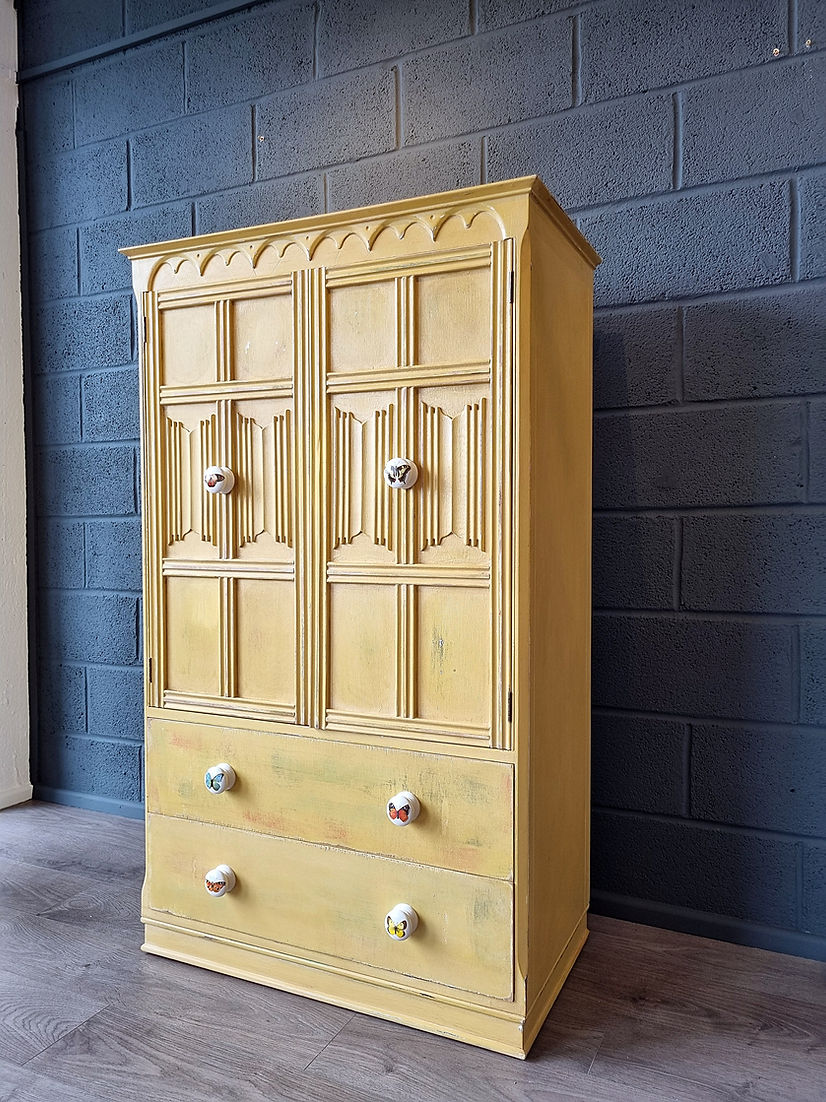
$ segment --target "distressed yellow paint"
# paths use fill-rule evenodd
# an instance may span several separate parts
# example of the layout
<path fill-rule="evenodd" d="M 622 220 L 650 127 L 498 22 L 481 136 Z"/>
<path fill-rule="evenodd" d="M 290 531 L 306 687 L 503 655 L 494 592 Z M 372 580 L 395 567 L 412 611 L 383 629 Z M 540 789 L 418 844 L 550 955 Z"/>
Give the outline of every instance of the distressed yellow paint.
<path fill-rule="evenodd" d="M 296 658 L 294 585 L 292 581 L 266 580 L 244 577 L 236 579 L 235 608 L 236 638 L 237 696 L 251 700 L 268 701 L 294 708 L 296 700 Z"/>
<path fill-rule="evenodd" d="M 162 384 L 172 386 L 206 384 L 216 381 L 217 371 L 216 323 L 214 308 L 210 305 L 172 308 L 162 312 L 161 320 Z"/>
<path fill-rule="evenodd" d="M 165 611 L 167 668 L 166 683 L 170 689 L 194 693 L 217 693 L 219 689 L 219 585 L 217 579 L 196 577 L 176 577 L 165 579 L 166 604 Z"/>
<path fill-rule="evenodd" d="M 587 935 L 589 745 L 591 346 L 593 252 L 535 177 L 370 208 L 127 250 L 140 305 L 149 870 L 142 901 L 148 951 L 301 993 L 524 1057 Z M 423 925 L 410 940 L 394 944 L 382 929 L 384 912 L 402 900 L 417 908 Z M 423 800 L 420 821 L 399 829 L 385 818 L 385 800 L 404 788 Z M 381 477 L 384 463 L 397 454 L 415 460 L 421 477 L 410 491 L 390 491 Z M 230 466 L 238 481 L 229 497 L 207 498 L 198 481 L 209 462 Z M 237 890 L 216 901 L 203 890 L 203 872 L 222 861 L 236 868 Z M 235 789 L 216 797 L 202 787 L 203 770 L 228 759 L 239 775 Z"/>
<path fill-rule="evenodd" d="M 491 355 L 491 296 L 489 267 L 418 276 L 416 280 L 418 319 L 416 358 L 421 364 L 458 364 L 488 361 Z"/>
<path fill-rule="evenodd" d="M 394 338 L 395 290 L 392 281 L 362 283 L 330 289 L 328 295 L 330 325 L 329 371 L 362 371 L 378 368 L 389 368 L 396 365 L 396 348 Z"/>
<path fill-rule="evenodd" d="M 411 864 L 223 827 L 149 815 L 147 839 L 149 870 L 145 897 L 150 908 L 233 931 L 261 936 L 310 954 L 317 951 L 360 964 L 498 998 L 508 997 L 512 991 L 511 924 L 513 886 L 508 882 Z M 420 917 L 416 936 L 400 943 L 387 937 L 383 916 L 399 901 L 410 901 Z M 218 862 L 231 865 L 239 881 L 234 891 L 216 900 L 204 887 L 204 875 Z"/>
<path fill-rule="evenodd" d="M 497 878 L 511 878 L 513 869 L 512 820 L 512 765 L 469 760 L 458 769 L 452 756 L 335 743 L 325 740 L 186 723 L 151 720 L 147 727 L 147 753 L 153 764 L 147 783 L 147 807 L 149 811 L 353 849 Z M 393 824 L 386 815 L 386 802 L 400 791 L 414 791 L 423 807 L 419 819 L 404 828 Z M 202 780 L 206 767 L 223 760 L 234 766 L 238 779 L 231 791 L 218 795 L 207 791 Z"/>
<path fill-rule="evenodd" d="M 231 377 L 237 381 L 283 379 L 292 377 L 293 361 L 292 304 L 290 294 L 286 291 L 278 295 L 249 298 L 240 297 L 231 301 L 230 318 L 232 361 Z"/>
<path fill-rule="evenodd" d="M 416 714 L 419 718 L 441 722 L 462 722 L 483 727 L 490 724 L 490 650 L 491 628 L 490 595 L 485 589 L 473 588 L 422 586 L 417 588 L 417 673 Z"/>
<path fill-rule="evenodd" d="M 330 706 L 337 711 L 367 713 L 377 716 L 396 715 L 396 662 L 398 621 L 396 593 L 394 587 L 343 584 L 330 586 Z"/>

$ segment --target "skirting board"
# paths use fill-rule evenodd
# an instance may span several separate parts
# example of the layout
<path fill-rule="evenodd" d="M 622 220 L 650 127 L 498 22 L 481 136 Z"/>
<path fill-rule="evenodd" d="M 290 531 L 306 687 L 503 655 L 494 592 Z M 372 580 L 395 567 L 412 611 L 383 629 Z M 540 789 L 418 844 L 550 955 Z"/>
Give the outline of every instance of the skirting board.
<path fill-rule="evenodd" d="M 32 799 L 33 790 L 32 785 L 28 784 L 20 785 L 0 791 L 0 809 L 9 807 L 26 802 Z"/>
<path fill-rule="evenodd" d="M 671 905 L 592 890 L 591 913 L 728 942 L 826 962 L 826 938 L 800 932 L 780 929 L 717 914 L 712 914 Z"/>
<path fill-rule="evenodd" d="M 120 801 L 115 799 L 46 786 L 35 785 L 34 790 L 34 798 L 38 800 L 136 819 L 141 819 L 145 817 L 143 804 L 127 801 Z"/>

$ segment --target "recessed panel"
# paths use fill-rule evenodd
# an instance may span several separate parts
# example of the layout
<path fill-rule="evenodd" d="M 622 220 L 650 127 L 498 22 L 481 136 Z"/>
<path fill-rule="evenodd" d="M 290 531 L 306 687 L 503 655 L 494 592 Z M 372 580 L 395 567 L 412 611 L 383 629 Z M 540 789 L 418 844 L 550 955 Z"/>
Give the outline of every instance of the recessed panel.
<path fill-rule="evenodd" d="M 415 499 L 416 515 L 417 561 L 430 564 L 488 566 L 493 536 L 492 513 L 494 496 L 490 388 L 483 384 L 421 388 L 417 396 L 417 453 L 420 470 L 420 486 Z"/>
<path fill-rule="evenodd" d="M 295 707 L 296 683 L 295 613 L 294 583 L 290 580 L 237 579 L 235 592 L 237 696 L 249 700 L 279 704 L 288 707 Z"/>
<path fill-rule="evenodd" d="M 239 381 L 270 379 L 289 379 L 293 374 L 293 323 L 291 294 L 285 293 L 280 295 L 233 300 L 230 305 L 232 364 L 232 377 Z"/>
<path fill-rule="evenodd" d="M 417 674 L 416 681 L 417 717 L 437 723 L 441 721 L 477 728 L 490 724 L 491 665 L 491 630 L 490 597 L 487 588 L 437 587 L 417 587 Z"/>
<path fill-rule="evenodd" d="M 332 710 L 371 716 L 396 715 L 397 589 L 391 585 L 348 584 L 329 585 L 329 624 L 330 650 L 329 673 L 329 705 Z"/>
<path fill-rule="evenodd" d="M 218 557 L 218 497 L 208 493 L 204 484 L 204 471 L 219 461 L 217 446 L 218 429 L 216 403 L 165 405 L 162 409 L 162 458 L 160 506 L 164 557 L 178 559 L 214 559 Z"/>
<path fill-rule="evenodd" d="M 337 395 L 328 404 L 328 444 L 330 460 L 329 527 L 330 546 L 329 557 L 334 562 L 386 562 L 394 560 L 398 541 L 398 493 L 387 486 L 383 473 L 386 462 L 397 454 L 399 431 L 399 413 L 394 392 L 362 393 Z"/>
<path fill-rule="evenodd" d="M 195 694 L 219 695 L 220 690 L 219 651 L 220 600 L 219 593 L 219 580 L 215 578 L 171 577 L 166 579 L 165 589 L 166 601 L 166 689 Z"/>
<path fill-rule="evenodd" d="M 213 383 L 217 380 L 216 323 L 215 305 L 208 304 L 188 307 L 178 307 L 161 310 L 160 327 L 162 375 L 161 380 L 162 385 L 179 386 Z"/>
<path fill-rule="evenodd" d="M 416 282 L 417 361 L 422 364 L 464 364 L 490 361 L 491 355 L 491 280 L 489 268 L 421 275 Z"/>
<path fill-rule="evenodd" d="M 295 543 L 294 516 L 295 495 L 293 403 L 291 399 L 259 399 L 234 402 L 231 422 L 233 435 L 232 460 L 236 482 L 230 497 L 235 514 L 236 555 L 239 559 L 282 562 L 293 560 Z"/>
<path fill-rule="evenodd" d="M 373 282 L 352 286 L 330 288 L 328 293 L 329 311 L 329 371 L 355 372 L 379 368 L 391 368 L 396 366 L 395 284 L 391 282 Z"/>

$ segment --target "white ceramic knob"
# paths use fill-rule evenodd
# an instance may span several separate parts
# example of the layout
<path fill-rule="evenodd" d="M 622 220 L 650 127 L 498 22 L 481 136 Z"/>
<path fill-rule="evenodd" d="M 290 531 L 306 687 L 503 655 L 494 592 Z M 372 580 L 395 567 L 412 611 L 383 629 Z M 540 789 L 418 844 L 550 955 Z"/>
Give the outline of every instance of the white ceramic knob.
<path fill-rule="evenodd" d="M 386 805 L 386 812 L 389 819 L 396 825 L 405 826 L 414 821 L 420 815 L 420 804 L 416 796 L 408 791 L 403 791 L 396 794 Z"/>
<path fill-rule="evenodd" d="M 418 478 L 418 466 L 409 458 L 395 457 L 387 461 L 384 468 L 384 477 L 388 486 L 395 489 L 409 489 L 415 484 Z"/>
<path fill-rule="evenodd" d="M 236 877 L 232 869 L 227 864 L 220 864 L 207 872 L 204 878 L 205 888 L 208 894 L 214 897 L 220 897 L 234 889 L 236 885 Z"/>
<path fill-rule="evenodd" d="M 207 769 L 204 776 L 205 787 L 212 793 L 220 794 L 229 790 L 233 787 L 236 782 L 236 775 L 234 770 L 228 763 L 222 762 Z"/>
<path fill-rule="evenodd" d="M 385 915 L 385 928 L 388 935 L 394 940 L 406 940 L 416 931 L 418 924 L 418 916 L 413 907 L 406 903 L 398 903 Z"/>
<path fill-rule="evenodd" d="M 227 494 L 233 489 L 235 481 L 235 477 L 232 471 L 228 467 L 220 466 L 209 466 L 204 473 L 204 484 L 208 493 L 215 494 Z"/>

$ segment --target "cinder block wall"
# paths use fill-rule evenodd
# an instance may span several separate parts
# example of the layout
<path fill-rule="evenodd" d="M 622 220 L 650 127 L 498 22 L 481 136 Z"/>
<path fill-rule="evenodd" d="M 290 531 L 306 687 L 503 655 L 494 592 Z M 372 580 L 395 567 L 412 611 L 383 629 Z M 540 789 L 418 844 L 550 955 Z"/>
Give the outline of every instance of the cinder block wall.
<path fill-rule="evenodd" d="M 820 0 L 476 0 L 298 0 L 205 6 L 202 0 L 29 0 L 21 6 L 28 283 L 28 415 L 36 465 L 38 714 L 35 777 L 41 798 L 138 813 L 142 796 L 136 330 L 127 266 L 116 246 L 268 221 L 538 171 L 605 258 L 596 276 L 593 873 L 595 907 L 611 913 L 812 955 L 826 956 L 826 258 L 824 254 L 826 7 Z"/>

